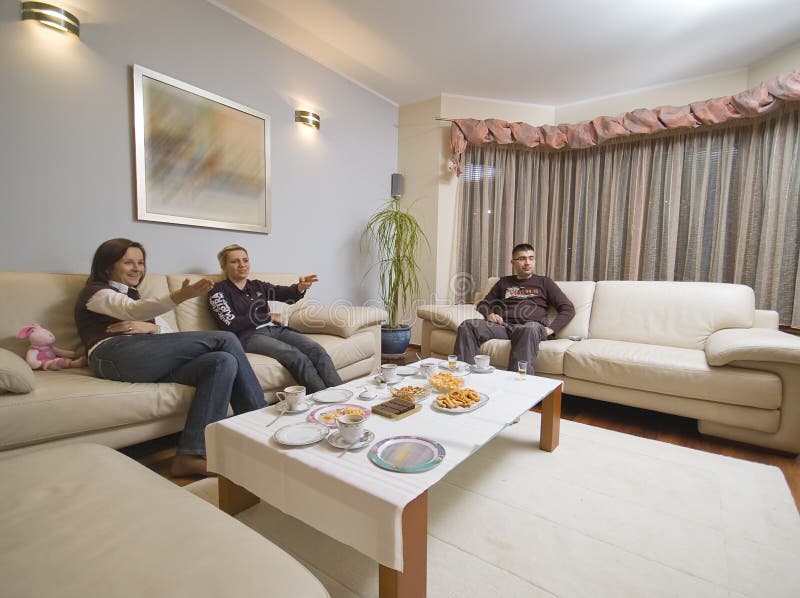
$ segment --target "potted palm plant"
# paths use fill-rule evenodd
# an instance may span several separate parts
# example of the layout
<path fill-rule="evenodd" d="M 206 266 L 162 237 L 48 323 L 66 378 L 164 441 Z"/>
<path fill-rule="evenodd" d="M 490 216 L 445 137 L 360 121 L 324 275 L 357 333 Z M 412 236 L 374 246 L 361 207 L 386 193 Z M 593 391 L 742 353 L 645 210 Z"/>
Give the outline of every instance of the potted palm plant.
<path fill-rule="evenodd" d="M 411 326 L 401 322 L 401 318 L 405 310 L 419 294 L 419 267 L 416 261 L 416 253 L 423 241 L 429 247 L 428 241 L 418 221 L 408 210 L 400 208 L 399 197 L 391 199 L 369 219 L 362 234 L 362 242 L 376 246 L 378 260 L 375 265 L 378 269 L 380 293 L 381 300 L 388 315 L 387 321 L 382 327 L 382 353 L 386 355 L 399 355 L 405 352 L 410 341 Z"/>

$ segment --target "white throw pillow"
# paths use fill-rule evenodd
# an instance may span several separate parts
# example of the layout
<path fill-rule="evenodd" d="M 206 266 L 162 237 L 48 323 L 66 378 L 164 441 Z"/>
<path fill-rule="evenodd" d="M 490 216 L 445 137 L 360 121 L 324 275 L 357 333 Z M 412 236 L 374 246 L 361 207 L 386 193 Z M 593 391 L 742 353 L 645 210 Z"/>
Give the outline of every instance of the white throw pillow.
<path fill-rule="evenodd" d="M 0 348 L 0 393 L 27 393 L 32 391 L 35 386 L 35 377 L 33 372 L 27 362 L 17 355 L 5 349 Z"/>

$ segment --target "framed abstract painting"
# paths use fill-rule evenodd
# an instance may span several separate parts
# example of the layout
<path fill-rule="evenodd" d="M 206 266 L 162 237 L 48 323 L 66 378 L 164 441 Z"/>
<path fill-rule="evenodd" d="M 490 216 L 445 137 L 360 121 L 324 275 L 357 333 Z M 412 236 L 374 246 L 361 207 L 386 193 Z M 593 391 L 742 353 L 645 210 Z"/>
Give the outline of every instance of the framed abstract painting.
<path fill-rule="evenodd" d="M 136 155 L 137 217 L 141 220 L 264 233 L 271 231 L 269 128 L 269 117 L 255 110 L 138 65 L 133 65 L 135 151 Z"/>

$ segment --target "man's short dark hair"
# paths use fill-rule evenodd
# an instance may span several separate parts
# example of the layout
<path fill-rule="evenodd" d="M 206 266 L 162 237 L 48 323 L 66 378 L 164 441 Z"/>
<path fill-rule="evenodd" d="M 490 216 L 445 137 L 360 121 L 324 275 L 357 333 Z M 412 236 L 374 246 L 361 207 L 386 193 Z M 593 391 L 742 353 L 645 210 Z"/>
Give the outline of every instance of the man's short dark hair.
<path fill-rule="evenodd" d="M 535 252 L 534 248 L 531 244 L 525 243 L 520 243 L 515 246 L 512 251 L 512 256 L 518 252 L 523 251 L 530 251 Z"/>

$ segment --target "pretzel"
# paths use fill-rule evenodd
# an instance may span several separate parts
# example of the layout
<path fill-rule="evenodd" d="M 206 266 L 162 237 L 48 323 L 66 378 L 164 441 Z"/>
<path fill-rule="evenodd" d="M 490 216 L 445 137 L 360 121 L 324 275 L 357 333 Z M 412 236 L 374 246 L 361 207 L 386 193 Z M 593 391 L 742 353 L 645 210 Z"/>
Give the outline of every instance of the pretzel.
<path fill-rule="evenodd" d="M 475 390 L 467 388 L 468 389 L 461 389 L 453 390 L 442 396 L 436 398 L 436 404 L 440 407 L 451 409 L 458 408 L 467 408 L 480 401 L 480 396 Z"/>

